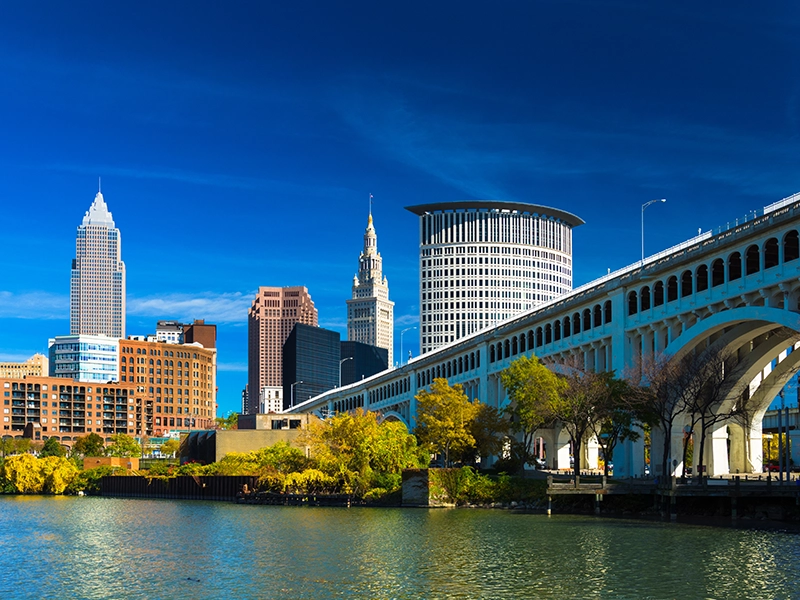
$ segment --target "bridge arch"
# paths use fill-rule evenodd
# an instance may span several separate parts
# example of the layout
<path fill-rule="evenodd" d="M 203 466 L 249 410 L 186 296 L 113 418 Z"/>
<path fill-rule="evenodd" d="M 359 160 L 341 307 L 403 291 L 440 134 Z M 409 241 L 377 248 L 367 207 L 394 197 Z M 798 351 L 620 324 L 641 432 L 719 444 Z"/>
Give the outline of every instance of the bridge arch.
<path fill-rule="evenodd" d="M 695 348 L 713 335 L 719 333 L 728 328 L 745 323 L 751 323 L 754 328 L 759 325 L 771 324 L 771 328 L 787 327 L 800 335 L 800 314 L 786 310 L 761 306 L 745 306 L 722 311 L 699 321 L 672 341 L 664 350 L 667 355 L 679 357 Z"/>
<path fill-rule="evenodd" d="M 382 423 L 386 421 L 392 422 L 393 421 L 398 421 L 404 424 L 409 431 L 411 431 L 409 424 L 403 416 L 399 413 L 395 411 L 392 410 L 381 413 L 379 420 L 379 423 Z"/>

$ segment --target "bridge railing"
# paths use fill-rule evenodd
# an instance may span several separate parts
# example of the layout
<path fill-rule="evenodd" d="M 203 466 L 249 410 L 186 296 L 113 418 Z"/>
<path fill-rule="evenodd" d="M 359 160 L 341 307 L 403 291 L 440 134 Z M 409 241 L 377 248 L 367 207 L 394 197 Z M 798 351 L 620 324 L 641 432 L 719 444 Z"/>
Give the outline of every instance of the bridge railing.
<path fill-rule="evenodd" d="M 767 214 L 774 211 L 794 203 L 800 201 L 800 192 L 799 192 L 769 205 L 765 206 L 763 210 L 763 214 Z"/>

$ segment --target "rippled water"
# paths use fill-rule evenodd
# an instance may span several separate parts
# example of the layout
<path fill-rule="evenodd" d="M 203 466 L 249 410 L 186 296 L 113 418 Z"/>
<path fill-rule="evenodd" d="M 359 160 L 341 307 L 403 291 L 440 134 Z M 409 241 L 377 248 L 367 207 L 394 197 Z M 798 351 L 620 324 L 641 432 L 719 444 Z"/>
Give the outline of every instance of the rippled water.
<path fill-rule="evenodd" d="M 0 502 L 0 597 L 22 598 L 610 598 L 800 598 L 800 536 L 792 533 L 730 529 L 556 515 L 552 517 L 487 510 L 453 510 L 267 507 L 203 502 L 60 497 L 1 497 Z"/>

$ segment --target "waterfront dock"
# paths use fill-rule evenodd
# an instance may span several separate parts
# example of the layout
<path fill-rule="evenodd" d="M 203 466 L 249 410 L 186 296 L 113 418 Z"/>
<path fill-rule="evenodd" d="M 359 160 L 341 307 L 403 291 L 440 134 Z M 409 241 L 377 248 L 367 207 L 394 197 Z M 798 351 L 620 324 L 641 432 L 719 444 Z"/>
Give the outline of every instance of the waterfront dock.
<path fill-rule="evenodd" d="M 547 479 L 548 514 L 552 514 L 553 497 L 593 495 L 595 500 L 595 513 L 600 514 L 602 500 L 608 496 L 652 496 L 654 507 L 658 507 L 662 514 L 668 514 L 673 521 L 677 518 L 680 501 L 695 506 L 702 503 L 719 505 L 720 500 L 727 500 L 729 513 L 733 521 L 740 517 L 740 509 L 743 503 L 751 505 L 755 502 L 766 507 L 763 512 L 769 512 L 769 505 L 786 507 L 787 503 L 800 507 L 800 481 L 797 477 L 777 478 L 768 473 L 761 475 L 734 475 L 719 477 L 671 478 L 666 483 L 656 478 L 628 478 L 616 480 L 600 476 L 571 477 L 550 475 Z"/>

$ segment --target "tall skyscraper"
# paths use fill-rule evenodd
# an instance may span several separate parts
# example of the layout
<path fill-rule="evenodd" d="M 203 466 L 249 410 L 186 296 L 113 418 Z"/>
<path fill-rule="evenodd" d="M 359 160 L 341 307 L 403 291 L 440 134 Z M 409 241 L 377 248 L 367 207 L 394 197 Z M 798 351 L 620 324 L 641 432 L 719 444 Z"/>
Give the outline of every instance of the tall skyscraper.
<path fill-rule="evenodd" d="M 572 290 L 572 229 L 584 223 L 582 219 L 566 211 L 534 204 L 498 201 L 461 201 L 411 206 L 406 209 L 420 217 L 420 349 L 424 354 L 478 330 L 493 325 Z"/>
<path fill-rule="evenodd" d="M 318 326 L 318 314 L 307 288 L 299 287 L 260 287 L 248 313 L 248 406 L 249 414 L 263 412 L 261 398 L 282 397 L 283 388 L 282 371 L 282 347 L 296 323 Z"/>
<path fill-rule="evenodd" d="M 99 190 L 77 231 L 76 256 L 72 263 L 70 290 L 70 335 L 104 335 L 117 339 L 125 337 L 125 266 L 121 258 L 120 232 L 116 227 L 102 194 Z"/>
<path fill-rule="evenodd" d="M 364 246 L 359 258 L 359 270 L 353 281 L 352 292 L 352 299 L 347 300 L 348 324 L 348 340 L 359 342 L 387 349 L 389 365 L 393 365 L 393 312 L 394 302 L 389 300 L 388 280 L 382 275 L 382 258 L 377 249 L 377 237 L 373 223 L 372 215 L 370 210 L 367 227 L 364 236 Z"/>

